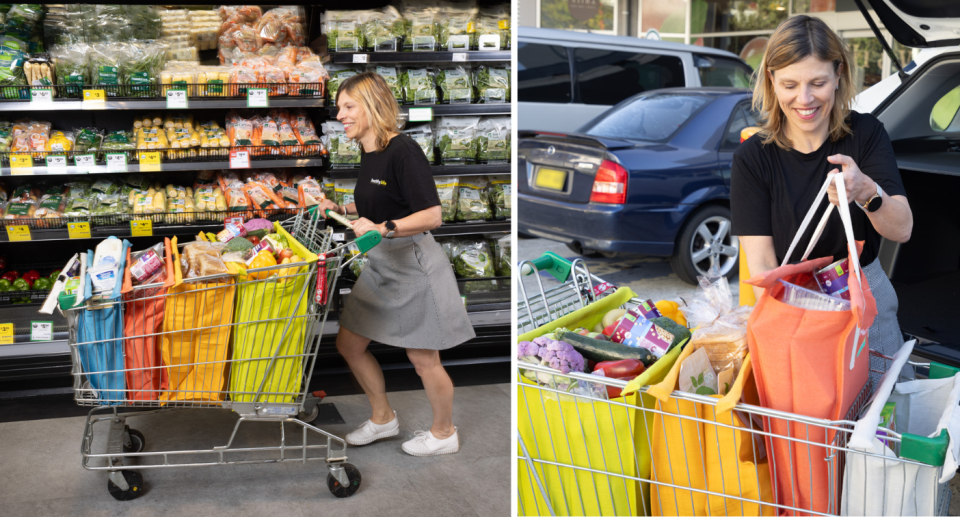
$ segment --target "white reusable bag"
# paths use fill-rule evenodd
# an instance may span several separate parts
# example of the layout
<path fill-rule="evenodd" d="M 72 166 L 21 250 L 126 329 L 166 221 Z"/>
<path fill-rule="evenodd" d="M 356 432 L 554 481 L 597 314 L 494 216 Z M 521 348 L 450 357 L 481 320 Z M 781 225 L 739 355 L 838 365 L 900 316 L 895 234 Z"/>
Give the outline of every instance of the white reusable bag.
<path fill-rule="evenodd" d="M 869 409 L 857 423 L 847 447 L 864 453 L 851 452 L 846 454 L 840 515 L 935 515 L 937 510 L 937 485 L 948 482 L 955 474 L 960 456 L 960 411 L 956 411 L 960 398 L 960 374 L 948 378 L 916 380 L 897 384 L 898 375 L 907 361 L 916 342 L 912 340 L 903 345 L 894 358 L 893 364 L 883 376 Z M 887 401 L 896 402 L 896 431 L 901 434 L 907 433 L 935 438 L 946 428 L 949 436 L 949 443 L 940 479 L 937 479 L 938 468 L 899 459 L 896 454 L 879 439 L 876 434 L 883 406 Z M 944 485 L 941 490 L 950 490 Z"/>

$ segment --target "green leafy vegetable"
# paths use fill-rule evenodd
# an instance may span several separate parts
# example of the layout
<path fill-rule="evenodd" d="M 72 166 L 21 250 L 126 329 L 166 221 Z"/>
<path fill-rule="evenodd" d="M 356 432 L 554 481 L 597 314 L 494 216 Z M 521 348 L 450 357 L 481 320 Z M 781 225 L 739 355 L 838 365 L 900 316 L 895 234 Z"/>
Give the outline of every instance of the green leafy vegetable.
<path fill-rule="evenodd" d="M 476 81 L 479 103 L 499 103 L 510 102 L 510 69 L 507 67 L 491 67 L 487 65 L 481 65 L 477 70 Z"/>
<path fill-rule="evenodd" d="M 456 221 L 490 220 L 492 217 L 490 206 L 488 190 L 488 183 L 485 177 L 475 177 L 461 178 L 458 187 L 458 207 Z"/>
<path fill-rule="evenodd" d="M 460 66 L 441 69 L 438 74 L 437 81 L 441 88 L 442 92 L 442 103 L 473 103 L 476 99 L 470 71 L 467 67 Z"/>
<path fill-rule="evenodd" d="M 401 80 L 405 102 L 408 104 L 438 104 L 437 90 L 437 86 L 434 72 L 427 68 L 409 68 L 401 72 L 402 79 Z"/>

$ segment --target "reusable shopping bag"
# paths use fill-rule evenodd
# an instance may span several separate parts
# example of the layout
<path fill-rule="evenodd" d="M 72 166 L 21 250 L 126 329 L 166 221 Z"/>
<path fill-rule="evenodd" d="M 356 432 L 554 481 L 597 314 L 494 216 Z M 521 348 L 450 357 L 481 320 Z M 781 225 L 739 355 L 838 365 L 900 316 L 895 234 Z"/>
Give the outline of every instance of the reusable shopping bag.
<path fill-rule="evenodd" d="M 765 288 L 750 317 L 747 329 L 747 338 L 761 405 L 771 409 L 816 418 L 842 420 L 867 382 L 869 373 L 869 351 L 867 333 L 877 313 L 876 304 L 859 263 L 858 246 L 854 239 L 847 198 L 841 174 L 834 174 L 827 179 L 803 221 L 780 267 L 750 279 L 747 283 Z M 832 257 L 806 261 L 835 207 L 829 204 L 800 263 L 791 265 L 787 263 L 825 195 L 831 181 L 835 181 L 840 199 L 839 211 L 847 239 L 850 269 L 848 283 L 851 296 L 851 311 L 829 311 L 809 310 L 787 304 L 777 299 L 784 289 L 779 280 L 802 286 L 813 273 L 831 263 Z M 775 493 L 780 504 L 827 513 L 829 500 L 827 449 L 767 436 L 768 451 L 772 456 Z M 767 431 L 778 437 L 803 437 L 808 442 L 829 443 L 834 437 L 821 426 L 811 426 L 781 418 L 766 418 Z"/>
<path fill-rule="evenodd" d="M 318 260 L 317 256 L 306 249 L 278 224 L 274 223 L 275 231 L 284 236 L 296 255 L 305 260 L 300 267 L 281 270 L 284 280 L 270 279 L 259 281 L 246 281 L 246 271 L 241 272 L 238 287 L 238 299 L 236 311 L 230 386 L 233 401 L 240 402 L 294 403 L 302 378 L 302 356 L 271 360 L 276 356 L 295 356 L 304 354 L 308 331 L 312 332 L 312 319 L 307 314 L 310 300 L 308 267 Z M 258 391 L 274 394 L 256 397 Z"/>
<path fill-rule="evenodd" d="M 134 289 L 130 269 L 132 265 L 130 249 L 126 254 L 126 265 L 122 290 L 125 309 L 123 319 L 126 380 L 130 400 L 158 400 L 161 391 L 168 388 L 166 369 L 162 367 L 161 349 L 158 345 L 158 335 L 162 333 L 166 290 L 175 283 L 171 250 L 171 240 L 165 237 L 164 247 L 166 276 L 165 285 L 158 287 Z"/>
<path fill-rule="evenodd" d="M 960 454 L 960 373 L 949 367 L 931 368 L 931 378 L 897 383 L 899 373 L 910 356 L 916 340 L 911 340 L 903 345 L 894 358 L 893 364 L 881 378 L 879 387 L 869 408 L 856 425 L 847 446 L 851 451 L 847 452 L 840 515 L 938 515 L 938 491 L 951 490 L 947 483 L 955 475 Z M 900 457 L 877 436 L 880 413 L 887 401 L 896 403 L 895 428 L 901 436 Z M 921 462 L 930 466 L 920 465 L 914 462 Z"/>
<path fill-rule="evenodd" d="M 648 434 L 654 415 L 640 407 L 652 408 L 654 400 L 646 394 L 632 393 L 607 402 L 593 401 L 572 396 L 559 399 L 539 389 L 520 385 L 518 392 L 518 431 L 530 457 L 556 463 L 562 466 L 533 462 L 534 476 L 527 461 L 519 460 L 518 469 L 519 510 L 522 515 L 551 515 L 538 483 L 538 478 L 549 498 L 549 505 L 557 515 L 650 515 L 650 485 L 629 478 L 649 479 L 651 461 Z M 519 341 L 528 341 L 559 328 L 593 328 L 608 311 L 619 307 L 637 296 L 628 288 L 620 288 L 615 293 L 559 319 L 518 337 Z M 667 373 L 679 354 L 681 347 L 675 347 L 633 381 L 642 386 L 660 381 Z M 598 470 L 609 475 L 571 468 L 566 465 Z"/>
<path fill-rule="evenodd" d="M 225 384 L 224 372 L 228 353 L 236 290 L 234 277 L 227 277 L 205 281 L 201 279 L 188 282 L 183 281 L 178 248 L 174 237 L 171 242 L 175 282 L 168 290 L 168 296 L 164 306 L 163 333 L 161 337 L 161 351 L 163 362 L 167 367 L 170 391 L 161 392 L 160 401 L 223 401 Z"/>
<path fill-rule="evenodd" d="M 77 343 L 84 343 L 77 346 L 82 368 L 91 388 L 97 392 L 99 400 L 106 401 L 108 405 L 120 405 L 125 396 L 123 336 L 123 320 L 121 304 L 115 303 L 120 299 L 121 283 L 117 282 L 112 293 L 101 301 L 77 310 Z M 93 293 L 91 280 L 88 273 L 84 278 L 84 295 L 86 300 L 90 299 Z M 119 271 L 124 269 L 126 251 L 131 244 L 124 239 Z M 88 264 L 93 264 L 95 253 L 88 249 Z"/>
<path fill-rule="evenodd" d="M 768 462 L 763 452 L 762 440 L 757 439 L 760 428 L 749 421 L 751 416 L 732 410 L 743 395 L 753 390 L 750 353 L 744 359 L 738 376 L 727 395 L 711 395 L 717 400 L 716 405 L 675 398 L 682 362 L 694 352 L 694 347 L 686 346 L 661 383 L 648 387 L 647 394 L 657 399 L 651 437 L 652 459 L 651 481 L 663 483 L 652 485 L 650 496 L 652 515 L 744 515 L 749 516 L 772 515 L 776 513 L 770 480 Z M 687 490 L 676 486 L 696 489 Z"/>

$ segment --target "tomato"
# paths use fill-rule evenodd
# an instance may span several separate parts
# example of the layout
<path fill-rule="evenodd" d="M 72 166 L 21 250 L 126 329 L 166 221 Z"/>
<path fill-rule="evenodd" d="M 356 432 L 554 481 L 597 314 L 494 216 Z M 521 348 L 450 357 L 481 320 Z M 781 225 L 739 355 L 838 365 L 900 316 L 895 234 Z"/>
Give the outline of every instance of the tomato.
<path fill-rule="evenodd" d="M 251 244 L 255 246 L 259 244 L 260 242 L 260 238 L 256 236 L 249 236 L 251 237 L 246 237 L 247 240 L 251 242 Z"/>

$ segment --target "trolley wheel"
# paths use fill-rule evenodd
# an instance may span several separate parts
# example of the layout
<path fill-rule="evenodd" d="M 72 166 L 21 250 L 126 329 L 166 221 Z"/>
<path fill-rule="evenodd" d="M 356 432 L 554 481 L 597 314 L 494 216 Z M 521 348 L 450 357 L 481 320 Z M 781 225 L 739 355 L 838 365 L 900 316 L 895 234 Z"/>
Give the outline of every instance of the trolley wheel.
<path fill-rule="evenodd" d="M 319 409 L 319 404 L 315 404 L 309 412 L 299 412 L 298 418 L 302 421 L 308 424 L 314 422 L 318 418 L 320 410 Z"/>
<path fill-rule="evenodd" d="M 145 446 L 145 439 L 142 433 L 137 430 L 127 427 L 126 430 L 129 435 L 131 443 L 131 446 L 124 445 L 123 450 L 129 453 L 137 453 L 142 451 Z"/>
<path fill-rule="evenodd" d="M 346 473 L 348 478 L 349 486 L 342 485 L 332 474 L 328 473 L 327 481 L 328 487 L 333 495 L 339 498 L 345 498 L 353 495 L 359 489 L 361 482 L 361 475 L 358 469 L 350 463 L 344 463 L 340 465 Z"/>
<path fill-rule="evenodd" d="M 108 479 L 108 490 L 115 499 L 122 501 L 127 501 L 132 500 L 143 494 L 143 480 L 142 476 L 138 471 L 130 470 L 121 471 L 124 478 L 129 486 L 128 490 L 121 490 L 113 481 Z"/>

